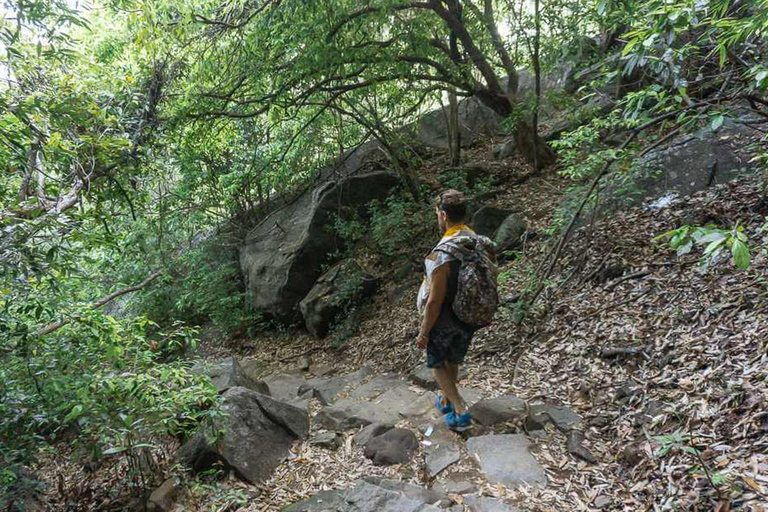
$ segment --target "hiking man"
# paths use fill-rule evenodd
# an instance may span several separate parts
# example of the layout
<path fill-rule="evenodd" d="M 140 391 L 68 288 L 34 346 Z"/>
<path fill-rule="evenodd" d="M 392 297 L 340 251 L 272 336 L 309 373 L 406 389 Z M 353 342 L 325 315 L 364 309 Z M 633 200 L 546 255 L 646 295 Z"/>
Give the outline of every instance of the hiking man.
<path fill-rule="evenodd" d="M 432 368 L 441 390 L 437 398 L 437 408 L 442 413 L 449 428 L 460 431 L 471 427 L 472 419 L 457 388 L 459 367 L 463 362 L 475 331 L 490 322 L 498 305 L 495 258 L 490 240 L 477 234 L 464 223 L 467 212 L 467 203 L 464 194 L 456 190 L 448 190 L 439 195 L 435 211 L 442 239 L 425 260 L 425 275 L 417 300 L 417 306 L 422 317 L 420 331 L 417 338 L 418 347 L 427 351 L 427 367 Z"/>

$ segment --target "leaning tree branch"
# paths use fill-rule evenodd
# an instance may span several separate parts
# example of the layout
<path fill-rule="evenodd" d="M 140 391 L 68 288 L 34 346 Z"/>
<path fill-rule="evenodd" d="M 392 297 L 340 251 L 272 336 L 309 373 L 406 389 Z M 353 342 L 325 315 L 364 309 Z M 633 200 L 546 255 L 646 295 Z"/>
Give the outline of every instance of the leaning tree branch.
<path fill-rule="evenodd" d="M 136 285 L 120 289 L 94 302 L 91 306 L 94 308 L 100 308 L 120 296 L 143 289 L 145 287 L 161 275 L 161 271 L 157 271 L 140 283 Z M 62 320 L 52 323 L 38 330 L 36 334 L 39 336 L 44 336 L 59 329 L 68 323 L 69 323 L 69 319 L 62 319 Z"/>

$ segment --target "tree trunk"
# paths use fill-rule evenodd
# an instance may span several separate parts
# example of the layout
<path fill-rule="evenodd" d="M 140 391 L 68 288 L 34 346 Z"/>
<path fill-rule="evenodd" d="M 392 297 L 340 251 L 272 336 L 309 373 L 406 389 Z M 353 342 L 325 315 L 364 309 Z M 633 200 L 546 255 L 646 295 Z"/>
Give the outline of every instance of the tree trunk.
<path fill-rule="evenodd" d="M 461 157 L 461 136 L 459 122 L 458 102 L 456 92 L 452 91 L 448 93 L 449 99 L 449 145 L 451 165 L 455 167 L 460 165 Z"/>
<path fill-rule="evenodd" d="M 556 156 L 554 152 L 545 141 L 534 132 L 530 122 L 522 117 L 516 123 L 514 135 L 518 151 L 525 160 L 532 165 L 538 165 L 539 169 L 543 168 L 555 162 Z M 506 117 L 513 113 L 513 106 L 508 96 L 494 94 L 487 89 L 482 89 L 475 92 L 475 96 L 486 106 L 502 117 Z"/>

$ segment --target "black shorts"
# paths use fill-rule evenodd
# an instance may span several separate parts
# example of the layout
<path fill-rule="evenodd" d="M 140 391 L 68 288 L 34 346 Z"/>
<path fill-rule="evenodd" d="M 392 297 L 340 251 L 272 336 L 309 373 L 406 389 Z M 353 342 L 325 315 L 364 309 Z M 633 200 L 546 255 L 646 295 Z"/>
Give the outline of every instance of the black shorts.
<path fill-rule="evenodd" d="M 427 347 L 427 366 L 430 368 L 443 368 L 446 362 L 456 365 L 462 364 L 464 360 L 471 343 L 474 331 L 455 325 L 435 327 L 430 331 Z"/>

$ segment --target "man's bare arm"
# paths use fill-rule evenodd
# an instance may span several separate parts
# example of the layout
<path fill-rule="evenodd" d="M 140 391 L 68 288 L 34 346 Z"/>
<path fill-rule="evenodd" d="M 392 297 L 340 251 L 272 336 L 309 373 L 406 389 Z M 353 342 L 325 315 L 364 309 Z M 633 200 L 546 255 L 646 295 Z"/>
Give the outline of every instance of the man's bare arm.
<path fill-rule="evenodd" d="M 441 309 L 446 296 L 447 290 L 448 278 L 450 270 L 450 264 L 445 264 L 433 271 L 428 299 L 426 305 L 417 342 L 421 348 L 426 348 L 429 333 L 440 315 Z"/>

